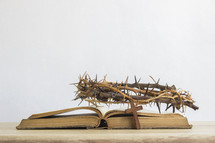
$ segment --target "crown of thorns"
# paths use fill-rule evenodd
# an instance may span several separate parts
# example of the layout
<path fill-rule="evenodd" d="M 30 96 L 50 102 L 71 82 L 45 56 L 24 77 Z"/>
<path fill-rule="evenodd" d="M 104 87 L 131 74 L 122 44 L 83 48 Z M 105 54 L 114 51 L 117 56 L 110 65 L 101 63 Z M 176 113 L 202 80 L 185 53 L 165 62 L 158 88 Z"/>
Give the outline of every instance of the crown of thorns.
<path fill-rule="evenodd" d="M 174 113 L 176 109 L 184 113 L 186 105 L 187 106 L 195 110 L 200 108 L 194 105 L 194 101 L 191 97 L 191 94 L 187 91 L 181 89 L 177 89 L 174 85 L 170 86 L 166 85 L 159 85 L 160 78 L 157 82 L 150 76 L 154 83 L 140 83 L 140 78 L 138 81 L 135 75 L 134 77 L 135 81 L 134 83 L 128 83 L 128 76 L 124 82 L 119 83 L 115 82 L 110 82 L 106 80 L 106 76 L 100 81 L 97 80 L 97 74 L 94 80 L 89 75 L 85 73 L 85 74 L 79 77 L 79 82 L 74 84 L 77 88 L 76 96 L 74 100 L 81 99 L 81 104 L 83 100 L 95 105 L 99 103 L 104 103 L 108 105 L 113 104 L 120 104 L 129 103 L 132 101 L 137 105 L 143 105 L 150 104 L 154 103 L 158 108 L 159 112 L 161 113 L 160 108 L 162 102 L 166 104 L 166 110 L 172 108 Z"/>

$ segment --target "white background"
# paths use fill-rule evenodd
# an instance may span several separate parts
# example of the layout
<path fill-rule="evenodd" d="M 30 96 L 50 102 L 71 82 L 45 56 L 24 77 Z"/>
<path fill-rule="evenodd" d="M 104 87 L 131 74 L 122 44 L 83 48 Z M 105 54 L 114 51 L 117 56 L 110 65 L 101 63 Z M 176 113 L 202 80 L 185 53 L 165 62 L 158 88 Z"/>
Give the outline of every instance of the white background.
<path fill-rule="evenodd" d="M 97 74 L 100 79 L 106 74 L 108 74 L 107 79 L 113 81 L 121 81 L 126 79 L 126 75 L 130 77 L 130 82 L 133 82 L 133 76 L 141 77 L 143 82 L 153 82 L 148 76 L 151 75 L 156 79 L 161 78 L 161 83 L 170 85 L 175 84 L 177 88 L 181 88 L 192 92 L 192 97 L 196 100 L 196 104 L 200 107 L 200 111 L 195 111 L 187 109 L 186 115 L 190 121 L 206 121 L 215 120 L 215 96 L 214 92 L 215 72 L 215 49 L 215 2 L 207 0 L 201 1 L 197 0 L 163 1 L 159 0 L 141 1 L 129 0 L 117 0 L 113 1 L 109 0 L 102 1 L 88 0 L 67 0 L 62 1 L 52 0 L 48 1 L 44 0 L 28 1 L 30 0 L 0 0 L 0 122 L 19 122 L 22 118 L 26 118 L 34 113 L 49 111 L 77 106 L 78 102 L 73 102 L 75 88 L 68 83 L 78 82 L 78 76 L 86 71 L 93 77 Z"/>

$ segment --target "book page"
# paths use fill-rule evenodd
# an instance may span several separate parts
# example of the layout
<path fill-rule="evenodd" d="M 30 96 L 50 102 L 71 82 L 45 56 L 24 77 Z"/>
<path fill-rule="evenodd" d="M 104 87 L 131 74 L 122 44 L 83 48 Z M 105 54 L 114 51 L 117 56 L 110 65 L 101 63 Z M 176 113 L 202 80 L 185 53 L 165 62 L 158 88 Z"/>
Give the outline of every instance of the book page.
<path fill-rule="evenodd" d="M 104 117 L 104 115 L 110 110 L 106 107 L 102 106 L 96 106 L 98 107 L 92 106 L 94 107 L 100 111 L 103 117 Z"/>
<path fill-rule="evenodd" d="M 78 110 L 85 110 L 83 109 L 88 110 L 90 110 L 96 112 L 101 119 L 102 116 L 100 110 L 94 107 L 90 106 L 86 106 L 84 107 L 78 107 L 65 109 L 59 110 L 48 112 L 36 114 L 31 115 L 29 118 L 29 119 L 33 119 L 45 117 L 51 116 L 64 113 L 73 111 Z"/>

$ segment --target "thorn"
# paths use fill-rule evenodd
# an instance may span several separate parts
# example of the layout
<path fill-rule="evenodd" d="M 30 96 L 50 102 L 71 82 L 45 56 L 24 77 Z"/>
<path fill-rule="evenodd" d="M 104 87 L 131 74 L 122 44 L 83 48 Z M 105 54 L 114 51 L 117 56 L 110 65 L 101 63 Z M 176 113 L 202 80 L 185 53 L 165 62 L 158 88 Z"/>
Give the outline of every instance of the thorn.
<path fill-rule="evenodd" d="M 136 75 L 135 77 L 134 75 L 135 83 L 137 83 Z"/>
<path fill-rule="evenodd" d="M 176 90 L 176 86 L 174 85 L 173 85 L 170 87 L 174 90 Z"/>
<path fill-rule="evenodd" d="M 75 91 L 75 97 L 79 92 L 80 91 Z"/>
<path fill-rule="evenodd" d="M 175 106 L 173 104 L 173 113 L 175 113 Z"/>
<path fill-rule="evenodd" d="M 182 106 L 182 111 L 184 114 L 185 109 L 183 105 Z"/>
<path fill-rule="evenodd" d="M 102 81 L 106 82 L 107 73 L 104 77 L 104 80 Z"/>
<path fill-rule="evenodd" d="M 160 80 L 160 78 L 159 78 L 156 84 L 158 84 Z"/>
<path fill-rule="evenodd" d="M 95 82 L 97 82 L 97 73 L 96 75 Z"/>
<path fill-rule="evenodd" d="M 83 79 L 86 73 L 86 70 L 85 72 L 81 78 L 81 81 Z"/>
<path fill-rule="evenodd" d="M 138 84 L 140 82 L 141 78 L 138 80 Z"/>
<path fill-rule="evenodd" d="M 79 102 L 78 107 L 83 101 L 83 99 L 81 99 L 80 104 Z"/>
<path fill-rule="evenodd" d="M 117 83 L 116 82 L 116 87 L 119 88 L 123 85 L 123 83 L 122 81 L 119 85 L 119 87 Z"/>
<path fill-rule="evenodd" d="M 75 85 L 79 83 L 77 83 L 71 83 L 68 85 Z"/>
<path fill-rule="evenodd" d="M 166 84 L 166 88 L 165 86 L 166 90 L 169 88 L 167 82 Z"/>
<path fill-rule="evenodd" d="M 165 104 L 167 105 L 165 111 L 167 111 L 169 104 L 170 103 Z"/>
<path fill-rule="evenodd" d="M 152 80 L 156 83 L 155 79 L 151 76 L 149 76 Z"/>
<path fill-rule="evenodd" d="M 89 74 L 86 75 L 90 78 L 88 79 L 91 80 L 91 78 Z"/>
<path fill-rule="evenodd" d="M 125 82 L 126 85 L 124 86 L 127 86 L 128 80 L 128 75 Z"/>
<path fill-rule="evenodd" d="M 115 86 L 117 87 L 118 86 L 118 82 L 116 80 Z"/>
<path fill-rule="evenodd" d="M 147 95 L 149 86 L 149 83 L 148 83 L 146 91 L 144 95 L 145 97 Z"/>
<path fill-rule="evenodd" d="M 168 106 L 165 111 L 167 111 L 170 107 L 174 106 L 172 104 Z"/>
<path fill-rule="evenodd" d="M 160 105 L 157 101 L 156 104 L 158 108 L 160 114 L 161 114 Z"/>

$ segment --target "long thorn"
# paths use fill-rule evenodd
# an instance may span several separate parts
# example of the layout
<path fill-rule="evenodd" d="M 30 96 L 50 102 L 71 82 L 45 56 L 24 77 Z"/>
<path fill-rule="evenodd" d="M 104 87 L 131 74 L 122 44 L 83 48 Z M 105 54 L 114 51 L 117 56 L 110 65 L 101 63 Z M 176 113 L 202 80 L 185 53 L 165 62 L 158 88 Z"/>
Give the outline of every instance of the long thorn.
<path fill-rule="evenodd" d="M 159 84 L 160 79 L 160 77 L 156 83 L 157 84 Z"/>
<path fill-rule="evenodd" d="M 173 113 L 175 113 L 175 106 L 173 104 Z"/>
<path fill-rule="evenodd" d="M 152 80 L 156 83 L 155 79 L 151 76 L 149 76 Z"/>
<path fill-rule="evenodd" d="M 80 103 L 79 102 L 78 106 L 83 102 L 83 98 Z"/>
<path fill-rule="evenodd" d="M 158 108 L 160 114 L 161 114 L 160 105 L 157 101 L 156 104 Z"/>
<path fill-rule="evenodd" d="M 167 111 L 170 107 L 174 106 L 172 104 L 168 106 L 165 111 Z"/>
<path fill-rule="evenodd" d="M 138 84 L 140 82 L 141 78 L 138 80 Z"/>
<path fill-rule="evenodd" d="M 149 86 L 149 83 L 148 83 L 146 91 L 144 95 L 145 97 L 147 95 Z"/>
<path fill-rule="evenodd" d="M 137 84 L 137 80 L 135 75 L 134 77 L 135 81 L 135 84 Z"/>
<path fill-rule="evenodd" d="M 86 70 L 85 72 L 81 78 L 81 81 L 83 79 L 86 73 Z"/>

